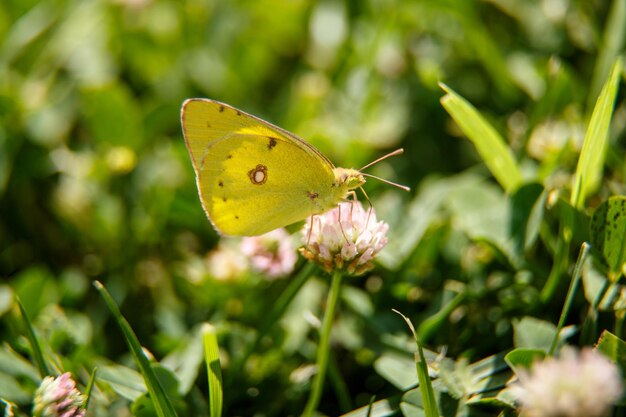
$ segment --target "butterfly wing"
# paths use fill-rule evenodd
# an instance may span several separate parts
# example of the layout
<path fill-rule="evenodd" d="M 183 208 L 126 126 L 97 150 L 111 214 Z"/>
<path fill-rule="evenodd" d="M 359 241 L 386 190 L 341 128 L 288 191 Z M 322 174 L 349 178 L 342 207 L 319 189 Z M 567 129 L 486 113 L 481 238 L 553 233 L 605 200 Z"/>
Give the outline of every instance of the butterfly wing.
<path fill-rule="evenodd" d="M 195 169 L 199 194 L 206 213 L 216 229 L 223 234 L 251 236 L 258 235 L 303 219 L 312 214 L 326 211 L 329 199 L 338 202 L 340 198 L 333 195 L 334 176 L 332 163 L 310 145 L 283 129 L 222 103 L 206 99 L 192 99 L 185 102 L 182 109 L 182 125 L 187 147 Z"/>

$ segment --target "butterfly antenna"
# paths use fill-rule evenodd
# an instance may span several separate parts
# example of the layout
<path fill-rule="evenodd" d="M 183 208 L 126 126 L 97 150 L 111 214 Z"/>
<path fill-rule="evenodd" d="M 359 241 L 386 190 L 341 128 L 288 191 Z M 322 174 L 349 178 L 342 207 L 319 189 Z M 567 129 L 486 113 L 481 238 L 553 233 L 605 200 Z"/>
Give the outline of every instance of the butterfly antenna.
<path fill-rule="evenodd" d="M 402 154 L 404 151 L 402 147 L 396 150 L 381 157 L 359 169 L 359 171 L 363 176 L 373 178 L 381 181 L 385 183 L 396 187 L 401 189 L 405 191 L 410 191 L 409 187 L 392 182 L 370 174 L 363 173 L 362 171 L 375 164 L 390 157 Z"/>
<path fill-rule="evenodd" d="M 359 171 L 361 171 L 377 163 L 390 157 L 398 155 L 403 154 L 404 151 L 403 148 L 400 148 L 396 150 L 383 156 L 368 164 L 359 169 Z"/>
<path fill-rule="evenodd" d="M 410 187 L 395 183 L 376 176 L 369 174 L 362 173 L 360 174 L 366 177 L 373 178 L 395 187 L 399 188 L 405 191 L 410 191 Z"/>

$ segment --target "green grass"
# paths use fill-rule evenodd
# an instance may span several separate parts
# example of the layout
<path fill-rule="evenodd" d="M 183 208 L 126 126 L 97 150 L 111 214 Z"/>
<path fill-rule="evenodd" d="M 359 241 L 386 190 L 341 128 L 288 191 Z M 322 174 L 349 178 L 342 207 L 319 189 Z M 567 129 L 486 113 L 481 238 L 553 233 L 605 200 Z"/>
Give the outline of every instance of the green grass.
<path fill-rule="evenodd" d="M 278 416 L 310 414 L 357 417 L 518 415 L 508 383 L 516 373 L 565 346 L 594 346 L 625 370 L 624 354 L 625 166 L 624 33 L 626 10 L 622 1 L 569 2 L 567 8 L 545 9 L 549 2 L 473 1 L 406 2 L 348 2 L 44 1 L 2 1 L 0 11 L 0 415 L 30 416 L 36 390 L 43 377 L 69 371 L 88 400 L 88 415 L 191 416 Z M 232 105 L 302 136 L 338 166 L 359 167 L 399 147 L 405 153 L 372 166 L 368 173 L 412 187 L 408 194 L 373 180 L 363 186 L 379 219 L 389 223 L 388 246 L 377 256 L 375 269 L 361 277 L 343 277 L 331 320 L 326 315 L 331 277 L 299 255 L 294 271 L 275 280 L 252 268 L 237 239 L 215 234 L 203 211 L 180 127 L 180 104 L 189 97 L 209 97 Z M 299 224 L 287 227 L 296 248 L 303 243 Z M 392 310 L 401 311 L 415 327 L 416 337 Z M 321 361 L 327 369 L 322 383 L 315 376 Z M 611 414 L 624 414 L 621 403 Z"/>

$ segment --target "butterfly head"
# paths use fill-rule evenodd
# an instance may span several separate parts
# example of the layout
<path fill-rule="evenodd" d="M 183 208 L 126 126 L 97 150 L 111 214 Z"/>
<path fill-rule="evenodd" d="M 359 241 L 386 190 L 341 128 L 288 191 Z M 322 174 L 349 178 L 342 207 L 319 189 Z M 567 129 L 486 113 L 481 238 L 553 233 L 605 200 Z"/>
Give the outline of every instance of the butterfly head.
<path fill-rule="evenodd" d="M 351 190 L 357 188 L 361 186 L 366 182 L 365 178 L 361 172 L 357 170 L 353 169 L 338 168 L 334 168 L 334 172 L 335 178 L 334 186 L 342 188 L 346 190 Z"/>

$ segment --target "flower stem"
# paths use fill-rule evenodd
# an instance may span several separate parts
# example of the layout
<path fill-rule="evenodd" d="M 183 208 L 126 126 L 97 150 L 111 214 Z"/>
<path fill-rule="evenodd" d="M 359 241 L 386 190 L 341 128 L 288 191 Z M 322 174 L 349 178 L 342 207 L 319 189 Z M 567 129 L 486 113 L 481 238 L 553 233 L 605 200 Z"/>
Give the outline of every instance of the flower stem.
<path fill-rule="evenodd" d="M 320 400 L 323 389 L 325 376 L 329 360 L 330 336 L 335 310 L 338 300 L 341 286 L 342 274 L 340 271 L 335 271 L 332 277 L 332 281 L 327 300 L 326 309 L 323 322 L 317 354 L 317 371 L 306 407 L 303 413 L 303 417 L 310 417 L 317 408 Z"/>

